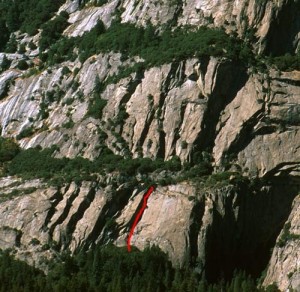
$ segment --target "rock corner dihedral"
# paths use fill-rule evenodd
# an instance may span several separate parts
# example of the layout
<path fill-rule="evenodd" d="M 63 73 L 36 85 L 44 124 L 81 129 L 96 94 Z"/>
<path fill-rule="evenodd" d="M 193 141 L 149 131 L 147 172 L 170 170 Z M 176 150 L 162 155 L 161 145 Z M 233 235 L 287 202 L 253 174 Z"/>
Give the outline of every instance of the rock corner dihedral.
<path fill-rule="evenodd" d="M 143 213 L 147 206 L 147 203 L 148 199 L 154 190 L 154 186 L 151 186 L 148 190 L 146 194 L 145 194 L 143 198 L 143 202 L 142 206 L 138 212 L 135 218 L 129 233 L 127 241 L 127 248 L 129 253 L 131 250 L 131 243 L 130 245 L 131 238 L 133 235 L 135 228 L 138 223 L 140 219 L 143 214 Z"/>

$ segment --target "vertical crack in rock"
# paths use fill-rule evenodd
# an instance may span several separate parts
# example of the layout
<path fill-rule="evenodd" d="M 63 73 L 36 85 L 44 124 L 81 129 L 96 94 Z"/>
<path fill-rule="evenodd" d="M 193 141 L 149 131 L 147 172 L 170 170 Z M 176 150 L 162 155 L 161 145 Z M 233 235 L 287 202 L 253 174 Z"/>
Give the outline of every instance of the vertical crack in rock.
<path fill-rule="evenodd" d="M 157 115 L 158 123 L 158 131 L 159 139 L 157 155 L 158 158 L 164 158 L 165 156 L 165 134 L 163 130 L 163 121 L 164 111 L 165 93 L 164 95 L 161 91 L 159 98 L 159 103 L 158 108 L 162 111 L 158 117 Z M 159 112 L 159 110 L 156 111 Z"/>
<path fill-rule="evenodd" d="M 144 127 L 141 133 L 140 138 L 140 145 L 142 146 L 144 143 L 149 131 L 150 127 L 155 115 L 155 110 L 153 109 L 151 109 L 147 116 Z"/>
<path fill-rule="evenodd" d="M 126 105 L 136 90 L 138 86 L 142 81 L 142 80 L 144 77 L 144 71 L 137 71 L 136 74 L 135 79 L 129 83 L 126 94 L 124 94 L 124 95 L 120 101 L 119 106 L 119 111 L 123 105 L 126 106 Z M 124 120 L 119 124 L 120 128 L 119 133 L 122 135 L 124 125 L 125 121 Z"/>
<path fill-rule="evenodd" d="M 50 223 L 53 216 L 55 214 L 57 205 L 62 201 L 63 197 L 62 192 L 61 194 L 60 190 L 57 190 L 54 194 L 49 200 L 51 201 L 54 200 L 49 209 L 47 215 L 45 219 L 45 221 L 42 227 L 44 230 L 48 228 L 48 224 Z"/>
<path fill-rule="evenodd" d="M 55 221 L 50 225 L 49 230 L 49 234 L 51 238 L 53 234 L 53 232 L 57 226 L 63 223 L 66 218 L 67 218 L 71 208 L 72 208 L 72 204 L 78 195 L 80 191 L 80 187 L 79 186 L 71 193 L 70 197 L 64 199 L 66 199 L 66 203 L 61 213 Z M 50 219 L 48 220 L 47 221 L 47 225 L 51 222 L 51 218 L 52 218 L 56 210 L 56 206 L 57 206 L 59 202 L 57 202 L 57 203 L 54 207 L 53 205 L 54 211 Z M 65 196 L 70 189 L 70 184 L 66 190 L 65 190 L 64 194 Z M 62 200 L 63 198 L 63 197 L 61 198 Z"/>
<path fill-rule="evenodd" d="M 140 211 L 142 207 L 144 200 L 144 195 L 146 191 L 145 189 L 143 192 L 143 196 L 142 196 L 140 201 L 135 211 L 132 215 L 127 224 L 126 225 L 126 230 L 129 232 L 137 215 Z M 136 223 L 138 224 L 142 218 L 142 215 L 139 219 L 140 220 Z"/>
<path fill-rule="evenodd" d="M 226 152 L 224 152 L 223 157 L 227 155 L 236 154 L 246 148 L 256 135 L 262 134 L 262 132 L 263 128 L 261 128 L 259 132 L 257 131 L 253 131 L 255 126 L 263 115 L 264 109 L 257 111 L 253 116 L 244 123 L 242 128 L 239 133 L 239 134 L 236 138 L 231 144 Z M 264 132 L 265 131 L 268 130 L 274 132 L 275 129 L 264 128 Z"/>
<path fill-rule="evenodd" d="M 103 244 L 114 241 L 119 235 L 119 227 L 114 225 L 106 229 L 108 220 L 114 220 L 114 217 L 126 206 L 131 195 L 133 190 L 133 186 L 132 188 L 126 188 L 118 190 L 115 194 L 113 198 L 106 203 L 102 209 L 92 230 L 81 247 L 81 248 L 85 249 L 98 242 Z"/>
<path fill-rule="evenodd" d="M 235 238 L 240 236 L 236 228 L 236 221 L 233 210 L 232 205 L 234 194 L 233 189 L 229 190 L 225 190 L 225 195 L 221 194 L 224 190 L 220 191 L 214 199 L 213 205 L 213 209 L 211 210 L 212 224 L 207 227 L 205 247 L 205 273 L 208 281 L 213 281 L 217 280 L 221 277 L 230 278 L 229 274 L 230 274 L 232 268 L 231 264 L 235 261 L 235 257 L 230 253 L 236 250 L 236 242 Z"/>
<path fill-rule="evenodd" d="M 176 3 L 176 8 L 173 15 L 172 19 L 169 24 L 170 26 L 174 26 L 178 25 L 178 20 L 181 16 L 183 11 L 183 0 L 178 0 L 174 3 Z"/>
<path fill-rule="evenodd" d="M 198 71 L 200 68 L 200 72 L 198 72 L 198 74 L 199 76 L 201 71 L 202 74 L 200 75 L 204 78 L 207 72 L 208 67 L 210 60 L 210 58 L 208 57 L 205 57 L 201 58 L 201 63 L 200 61 Z M 202 83 L 204 83 L 204 80 L 202 80 Z"/>
<path fill-rule="evenodd" d="M 176 86 L 180 86 L 183 82 L 185 77 L 184 76 L 183 71 L 184 73 L 185 63 L 183 62 L 174 62 L 171 66 L 170 70 L 166 78 L 161 87 L 161 92 L 159 102 L 159 108 L 161 108 L 163 113 L 160 115 L 162 116 L 157 118 L 161 121 L 159 121 L 159 145 L 158 149 L 157 156 L 165 159 L 166 149 L 165 150 L 166 138 L 166 134 L 163 128 L 163 123 L 165 116 L 165 99 L 169 91 Z"/>
<path fill-rule="evenodd" d="M 202 219 L 204 214 L 205 208 L 204 199 L 202 196 L 201 199 L 196 201 L 191 211 L 191 223 L 189 231 L 189 262 L 195 267 L 198 256 L 198 235 L 202 226 Z"/>
<path fill-rule="evenodd" d="M 202 125 L 202 129 L 198 137 L 195 142 L 194 152 L 206 150 L 211 150 L 214 144 L 215 139 L 217 130 L 216 129 L 219 119 L 221 111 L 234 99 L 237 93 L 246 83 L 248 79 L 248 76 L 244 68 L 234 63 L 226 61 L 228 62 L 221 63 L 216 70 L 214 79 L 216 79 L 214 87 L 212 92 L 208 99 L 207 106 L 203 118 Z"/>
<path fill-rule="evenodd" d="M 66 227 L 66 233 L 69 237 L 68 244 L 71 240 L 71 236 L 73 233 L 76 227 L 77 222 L 82 218 L 86 210 L 87 210 L 94 199 L 95 195 L 95 185 L 92 185 L 87 194 L 82 201 L 79 206 L 77 210 L 71 217 Z"/>
<path fill-rule="evenodd" d="M 21 245 L 21 239 L 23 235 L 23 232 L 21 230 L 17 230 L 16 232 L 16 236 L 15 241 L 16 247 L 20 247 Z"/>
<path fill-rule="evenodd" d="M 139 70 L 136 74 L 135 78 L 128 84 L 127 91 L 124 95 L 120 101 L 120 104 L 125 104 L 129 101 L 131 96 L 132 96 L 135 91 L 137 87 L 141 82 L 144 77 L 144 71 Z"/>

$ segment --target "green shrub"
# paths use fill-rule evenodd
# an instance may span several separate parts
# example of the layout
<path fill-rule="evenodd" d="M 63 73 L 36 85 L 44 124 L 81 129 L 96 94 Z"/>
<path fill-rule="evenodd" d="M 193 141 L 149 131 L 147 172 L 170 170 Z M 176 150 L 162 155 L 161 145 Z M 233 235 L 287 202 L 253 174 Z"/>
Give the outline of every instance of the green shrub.
<path fill-rule="evenodd" d="M 9 31 L 6 25 L 5 20 L 0 18 L 0 32 L 1 30 L 0 39 L 0 52 L 2 52 L 4 50 L 7 43 L 9 39 Z M 1 9 L 1 5 L 0 3 L 0 7 Z"/>
<path fill-rule="evenodd" d="M 17 67 L 19 68 L 17 69 L 23 70 L 27 70 L 29 67 L 26 61 L 24 60 L 20 60 L 18 63 Z"/>
<path fill-rule="evenodd" d="M 0 72 L 2 72 L 6 70 L 10 67 L 11 61 L 9 60 L 8 59 L 5 54 L 4 56 L 1 63 L 0 68 L 1 69 Z"/>
<path fill-rule="evenodd" d="M 200 177 L 210 175 L 213 170 L 213 168 L 210 163 L 208 163 L 202 162 L 192 167 L 189 166 L 191 165 L 184 165 L 185 169 L 182 175 L 180 176 L 179 181 L 186 180 L 188 179 L 189 180 Z"/>
<path fill-rule="evenodd" d="M 10 138 L 6 138 L 0 137 L 0 162 L 10 161 L 11 160 L 19 153 L 20 149 L 18 145 L 14 140 Z"/>
<path fill-rule="evenodd" d="M 72 72 L 70 70 L 67 66 L 64 66 L 62 70 L 62 75 L 67 75 Z"/>
<path fill-rule="evenodd" d="M 40 72 L 39 68 L 33 67 L 34 68 L 30 68 L 27 73 L 23 75 L 25 79 L 26 78 L 27 78 L 31 76 L 39 74 Z"/>
<path fill-rule="evenodd" d="M 49 65 L 54 65 L 52 64 L 60 63 L 65 60 L 75 60 L 76 56 L 73 52 L 75 47 L 75 42 L 76 38 L 69 38 L 62 36 L 61 36 L 59 40 L 50 47 L 47 53 L 40 53 L 40 57 L 43 62 L 48 62 Z"/>
<path fill-rule="evenodd" d="M 87 116 L 90 116 L 95 118 L 96 119 L 100 119 L 102 118 L 102 114 L 103 110 L 107 103 L 107 101 L 99 97 L 95 97 L 90 101 L 87 113 Z"/>
<path fill-rule="evenodd" d="M 158 159 L 159 160 L 154 161 L 149 158 L 140 158 L 139 161 L 139 165 L 137 169 L 138 172 L 142 174 L 145 174 L 150 173 L 162 167 L 164 162 L 163 161 Z"/>
<path fill-rule="evenodd" d="M 91 3 L 92 5 L 97 6 L 101 6 L 109 2 L 107 1 L 109 0 L 93 0 Z M 85 5 L 86 0 L 81 2 L 84 2 L 82 3 L 82 7 L 81 8 Z"/>
<path fill-rule="evenodd" d="M 38 118 L 41 118 L 43 120 L 47 118 L 48 118 L 49 115 L 48 108 L 47 104 L 43 101 L 40 104 L 40 109 L 38 114 Z"/>
<path fill-rule="evenodd" d="M 32 238 L 30 242 L 30 244 L 34 245 L 35 246 L 40 244 L 40 241 L 36 238 Z"/>
<path fill-rule="evenodd" d="M 93 97 L 90 102 L 89 105 L 87 113 L 87 116 L 89 116 L 93 117 L 97 119 L 101 119 L 103 110 L 107 103 L 107 101 L 101 98 L 101 93 L 102 93 L 104 89 L 104 85 L 101 82 L 98 76 L 96 76 L 95 81 L 95 83 Z"/>
<path fill-rule="evenodd" d="M 74 99 L 72 98 L 67 98 L 64 102 L 64 104 L 69 105 L 71 105 L 74 101 Z"/>
<path fill-rule="evenodd" d="M 21 140 L 22 139 L 30 136 L 34 134 L 35 130 L 31 127 L 29 127 L 25 129 L 20 132 L 16 137 L 17 140 Z"/>
<path fill-rule="evenodd" d="M 37 46 L 31 41 L 28 45 L 30 49 L 30 50 L 34 50 L 37 49 Z"/>
<path fill-rule="evenodd" d="M 63 124 L 62 127 L 68 129 L 73 128 L 73 127 L 75 123 L 74 124 L 73 120 L 69 120 L 69 121 Z"/>
<path fill-rule="evenodd" d="M 57 180 L 57 177 L 61 177 L 65 181 L 71 181 L 76 178 L 80 180 L 84 177 L 89 180 L 93 179 L 92 174 L 97 173 L 102 173 L 103 169 L 108 172 L 117 171 L 127 176 L 133 176 L 138 173 L 145 174 L 158 170 L 177 171 L 181 169 L 181 165 L 179 159 L 175 157 L 171 161 L 165 162 L 162 159 L 152 160 L 148 158 L 139 158 L 135 159 L 129 158 L 124 159 L 121 155 L 116 155 L 104 145 L 101 145 L 100 149 L 101 151 L 99 157 L 93 161 L 90 161 L 81 157 L 77 157 L 73 159 L 64 158 L 60 159 L 51 157 L 56 149 L 56 147 L 42 150 L 39 148 L 31 148 L 20 152 L 14 157 L 8 167 L 8 170 L 11 175 L 19 175 L 28 178 L 37 177 Z"/>
<path fill-rule="evenodd" d="M 182 149 L 187 149 L 188 145 L 188 143 L 186 141 L 182 141 L 181 144 Z"/>
<path fill-rule="evenodd" d="M 24 262 L 17 260 L 7 252 L 0 251 L 0 275 L 1 291 L 45 291 L 46 283 L 44 274 L 39 270 L 30 266 Z"/>
<path fill-rule="evenodd" d="M 10 53 L 14 53 L 16 52 L 18 47 L 18 43 L 16 39 L 14 33 L 10 38 L 6 45 L 5 52 Z"/>
<path fill-rule="evenodd" d="M 290 231 L 291 223 L 289 222 L 284 225 L 283 230 L 281 236 L 278 241 L 277 244 L 278 247 L 284 247 L 288 241 L 293 240 L 295 240 L 300 239 L 300 235 L 290 233 Z"/>
<path fill-rule="evenodd" d="M 176 183 L 176 180 L 174 178 L 170 177 L 165 177 L 167 178 L 163 178 L 158 181 L 158 184 L 162 186 L 164 186 L 174 184 Z"/>
<path fill-rule="evenodd" d="M 181 169 L 181 162 L 179 158 L 180 157 L 174 156 L 172 158 L 164 163 L 164 169 L 172 171 L 180 171 Z"/>
<path fill-rule="evenodd" d="M 281 292 L 278 288 L 276 284 L 274 283 L 270 285 L 269 285 L 266 287 L 265 292 Z"/>
<path fill-rule="evenodd" d="M 26 50 L 25 44 L 20 44 L 18 51 L 19 54 L 23 54 L 27 51 Z"/>
<path fill-rule="evenodd" d="M 1 100 L 7 97 L 9 92 L 10 87 L 13 81 L 11 80 L 7 82 L 6 83 L 4 86 L 2 93 L 0 95 L 0 100 Z"/>
<path fill-rule="evenodd" d="M 296 70 L 300 71 L 300 52 L 297 52 L 299 53 L 295 55 L 287 54 L 283 56 L 279 56 L 277 57 L 271 58 L 271 63 L 275 65 L 279 70 L 284 71 L 289 71 Z"/>

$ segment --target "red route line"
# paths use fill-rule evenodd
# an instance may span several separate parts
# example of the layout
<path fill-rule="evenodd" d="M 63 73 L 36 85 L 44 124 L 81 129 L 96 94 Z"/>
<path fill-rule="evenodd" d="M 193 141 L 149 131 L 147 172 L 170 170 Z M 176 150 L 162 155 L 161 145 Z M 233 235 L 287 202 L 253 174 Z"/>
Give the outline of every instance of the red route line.
<path fill-rule="evenodd" d="M 140 210 L 136 216 L 132 226 L 130 230 L 130 232 L 127 241 L 127 247 L 129 253 L 131 250 L 131 244 L 130 246 L 131 237 L 133 236 L 134 230 L 138 222 L 144 211 L 147 206 L 147 201 L 151 194 L 154 190 L 154 188 L 152 185 L 148 190 L 146 194 L 144 195 L 143 200 L 143 204 Z"/>

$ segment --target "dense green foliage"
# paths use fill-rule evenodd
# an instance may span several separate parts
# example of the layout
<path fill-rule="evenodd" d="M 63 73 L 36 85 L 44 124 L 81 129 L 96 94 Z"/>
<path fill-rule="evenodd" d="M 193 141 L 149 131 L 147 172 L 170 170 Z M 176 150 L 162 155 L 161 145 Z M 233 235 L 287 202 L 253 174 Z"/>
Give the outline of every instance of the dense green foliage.
<path fill-rule="evenodd" d="M 16 156 L 12 160 L 7 166 L 9 175 L 19 175 L 25 178 L 41 177 L 40 178 L 69 181 L 76 180 L 91 180 L 96 179 L 91 175 L 105 171 L 111 172 L 116 170 L 125 175 L 131 176 L 140 173 L 144 174 L 152 172 L 156 170 L 160 170 L 179 171 L 181 168 L 181 164 L 179 159 L 175 157 L 171 160 L 164 162 L 161 158 L 154 161 L 148 158 L 125 159 L 121 156 L 113 154 L 114 153 L 104 146 L 99 157 L 93 161 L 79 157 L 74 158 L 76 159 L 60 158 L 53 158 L 53 153 L 57 150 L 56 146 L 51 148 L 42 150 L 39 148 L 32 148 L 22 151 Z"/>
<path fill-rule="evenodd" d="M 263 291 L 274 292 L 278 291 L 275 286 L 271 287 L 266 290 L 256 288 L 255 282 L 248 276 L 244 273 L 235 273 L 234 277 L 228 282 L 223 281 L 213 284 L 208 284 L 205 280 L 199 279 L 192 269 L 188 268 L 182 269 L 176 269 L 172 267 L 165 254 L 155 247 L 146 249 L 142 252 L 135 249 L 129 254 L 125 248 L 119 248 L 112 246 L 101 247 L 97 246 L 88 252 L 83 251 L 71 258 L 68 254 L 62 255 L 61 261 L 55 263 L 51 261 L 48 275 L 46 276 L 37 270 L 19 261 L 15 260 L 6 253 L 1 253 L 0 258 L 0 291 L 32 291 L 60 291 L 65 292 L 70 291 L 75 292 L 90 291 L 133 292 L 148 291 L 201 292 L 217 292 L 221 291 L 228 292 L 250 292 Z"/>
<path fill-rule="evenodd" d="M 42 24 L 48 21 L 65 1 L 63 0 L 41 0 L 37 1 L 35 0 L 16 0 L 12 1 L 8 0 L 2 0 L 0 3 L 0 21 L 1 35 L 1 39 L 7 40 L 7 33 L 10 33 L 19 30 L 26 32 L 31 35 L 35 34 Z M 2 31 L 5 31 L 4 35 L 2 35 Z M 5 41 L 3 44 L 0 40 L 1 45 L 5 44 Z"/>
<path fill-rule="evenodd" d="M 68 24 L 68 15 L 66 12 L 62 12 L 52 20 L 49 21 L 42 25 L 42 30 L 41 37 L 39 42 L 39 46 L 41 50 L 44 50 L 57 41 L 61 36 L 61 34 Z"/>
<path fill-rule="evenodd" d="M 61 159 L 57 159 L 50 157 L 55 150 L 55 148 L 40 150 L 39 148 L 35 148 L 21 151 L 12 161 L 9 165 L 9 170 L 11 174 L 21 174 L 24 176 L 28 175 L 28 177 L 34 176 L 39 177 L 49 178 L 56 173 L 61 171 L 65 167 L 65 163 L 66 158 Z"/>
<path fill-rule="evenodd" d="M 12 140 L 14 139 L 0 137 L 0 163 L 3 162 L 8 161 L 12 159 L 18 154 L 20 150 L 18 145 Z"/>
<path fill-rule="evenodd" d="M 45 279 L 44 275 L 40 271 L 29 266 L 25 263 L 20 261 L 15 260 L 13 257 L 9 256 L 7 252 L 0 252 L 0 292 L 16 291 L 14 292 L 21 291 L 27 292 L 32 291 L 43 291 L 45 284 Z"/>
<path fill-rule="evenodd" d="M 222 56 L 234 59 L 241 59 L 248 63 L 252 58 L 251 50 L 243 43 L 229 36 L 220 29 L 210 29 L 205 27 L 201 27 L 194 31 L 190 31 L 186 28 L 179 28 L 174 30 L 168 29 L 164 30 L 162 34 L 158 34 L 156 28 L 149 24 L 146 28 L 141 27 L 137 27 L 132 24 L 124 24 L 114 23 L 110 28 L 106 30 L 102 22 L 100 22 L 89 32 L 85 33 L 82 37 L 72 38 L 63 38 L 57 43 L 51 46 L 46 58 L 50 64 L 69 59 L 73 54 L 74 47 L 79 47 L 79 56 L 81 63 L 90 56 L 97 53 L 115 51 L 121 52 L 127 57 L 138 55 L 144 59 L 147 66 L 152 66 L 170 62 L 176 60 L 181 60 L 195 56 L 199 57 L 206 56 Z"/>
<path fill-rule="evenodd" d="M 300 52 L 299 50 L 298 54 L 293 55 L 289 54 L 283 55 L 285 56 L 280 56 L 272 58 L 271 59 L 270 63 L 275 65 L 279 70 L 284 71 L 289 71 L 296 70 L 300 71 Z"/>
<path fill-rule="evenodd" d="M 92 161 L 79 156 L 73 159 L 65 158 L 53 158 L 54 152 L 59 149 L 55 146 L 42 150 L 40 147 L 23 150 L 8 163 L 6 165 L 4 174 L 9 175 L 17 175 L 26 179 L 33 178 L 40 178 L 47 179 L 50 184 L 60 185 L 72 181 L 79 182 L 85 180 L 96 180 L 98 174 L 102 175 L 106 173 L 110 173 L 115 171 L 128 180 L 135 181 L 135 176 L 138 174 L 144 175 L 143 180 L 147 185 L 153 184 L 168 185 L 187 180 L 193 181 L 198 184 L 203 184 L 204 187 L 218 187 L 230 184 L 238 185 L 250 183 L 248 179 L 237 172 L 230 172 L 228 171 L 212 174 L 211 160 L 207 158 L 203 158 L 193 164 L 187 163 L 181 164 L 180 159 L 176 156 L 167 161 L 159 158 L 155 160 L 148 158 L 126 158 L 115 154 L 104 145 L 99 148 L 100 153 L 99 157 Z M 154 182 L 151 178 L 154 171 L 158 177 Z M 158 175 L 165 172 L 163 175 Z"/>

